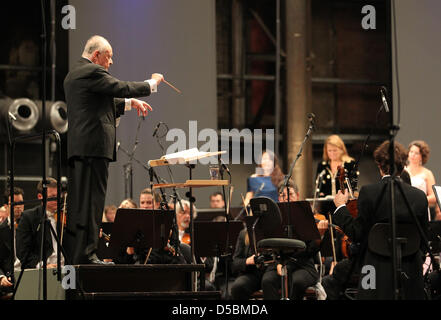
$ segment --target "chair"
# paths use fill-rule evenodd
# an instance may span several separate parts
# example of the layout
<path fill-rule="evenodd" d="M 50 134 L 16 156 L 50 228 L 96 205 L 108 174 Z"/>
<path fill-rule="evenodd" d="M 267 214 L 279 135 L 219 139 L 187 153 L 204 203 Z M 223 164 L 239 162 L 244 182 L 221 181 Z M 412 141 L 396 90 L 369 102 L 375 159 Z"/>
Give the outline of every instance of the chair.
<path fill-rule="evenodd" d="M 421 239 L 418 230 L 414 224 L 396 224 L 396 233 L 397 255 L 398 261 L 405 257 L 415 254 L 420 247 Z M 387 257 L 391 257 L 392 253 L 391 247 L 390 230 L 390 223 L 376 223 L 371 229 L 368 236 L 368 248 L 372 253 Z"/>
<path fill-rule="evenodd" d="M 407 278 L 407 275 L 401 271 L 402 263 L 402 258 L 410 256 L 414 254 L 419 250 L 421 241 L 420 235 L 416 226 L 412 224 L 396 224 L 397 263 L 397 270 L 400 270 L 401 274 L 401 280 Z M 369 232 L 368 239 L 368 249 L 371 253 L 388 258 L 392 257 L 392 245 L 390 235 L 390 223 L 376 223 Z M 358 292 L 358 290 L 354 288 L 350 288 L 345 291 L 345 296 L 349 299 L 354 300 Z"/>
<path fill-rule="evenodd" d="M 306 249 L 306 245 L 303 241 L 295 239 L 279 238 L 270 238 L 261 240 L 257 244 L 257 248 L 261 250 L 265 250 L 270 251 L 275 255 L 276 259 L 282 266 L 282 272 L 281 279 L 282 283 L 281 292 L 281 300 L 288 300 L 289 295 L 288 292 L 288 283 L 287 285 L 288 278 L 286 265 L 291 258 L 292 254 L 302 251 Z"/>

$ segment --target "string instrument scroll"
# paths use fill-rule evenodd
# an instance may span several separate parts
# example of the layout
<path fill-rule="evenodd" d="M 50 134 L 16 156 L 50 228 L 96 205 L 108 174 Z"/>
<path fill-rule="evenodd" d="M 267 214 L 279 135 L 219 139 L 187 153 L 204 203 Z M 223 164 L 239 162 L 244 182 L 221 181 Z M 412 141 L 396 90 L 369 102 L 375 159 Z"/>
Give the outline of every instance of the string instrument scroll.
<path fill-rule="evenodd" d="M 346 205 L 350 213 L 353 218 L 356 218 L 358 214 L 357 201 L 352 190 L 352 188 L 349 180 L 347 176 L 345 170 L 343 166 L 339 166 L 338 169 L 339 175 L 340 189 L 343 194 L 345 190 L 345 185 L 347 186 L 350 198 L 347 204 Z"/>

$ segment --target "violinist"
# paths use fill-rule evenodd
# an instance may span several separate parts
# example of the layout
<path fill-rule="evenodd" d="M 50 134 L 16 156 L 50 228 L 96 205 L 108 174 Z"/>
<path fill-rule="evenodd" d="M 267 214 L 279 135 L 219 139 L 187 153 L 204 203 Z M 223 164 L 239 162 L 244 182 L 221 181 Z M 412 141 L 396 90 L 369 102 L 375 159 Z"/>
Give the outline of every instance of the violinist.
<path fill-rule="evenodd" d="M 352 190 L 356 190 L 359 173 L 355 167 L 355 162 L 353 158 L 349 156 L 345 145 L 342 139 L 337 135 L 331 135 L 326 140 L 324 144 L 323 151 L 322 161 L 318 163 L 316 177 L 319 178 L 319 184 L 317 192 L 319 197 L 334 196 L 340 189 L 340 183 L 337 177 L 339 167 L 343 166 L 351 184 Z"/>
<path fill-rule="evenodd" d="M 10 214 L 10 206 L 11 202 L 10 191 L 11 190 L 7 189 L 4 194 L 4 204 L 1 208 L 3 214 L 0 215 L 0 222 L 4 221 Z M 21 215 L 24 210 L 24 204 L 20 204 L 18 205 L 14 205 L 14 221 L 18 226 L 18 223 L 21 217 Z M 14 196 L 14 202 L 23 202 L 24 198 L 24 193 L 23 189 L 18 187 L 14 187 L 14 193 L 13 198 Z"/>
<path fill-rule="evenodd" d="M 147 262 L 151 264 L 182 264 L 191 263 L 191 248 L 189 247 L 190 241 L 188 230 L 190 226 L 190 202 L 187 200 L 181 200 L 176 202 L 176 222 L 179 235 L 179 240 L 176 236 L 176 232 L 173 226 L 170 235 L 169 241 L 166 247 L 162 249 L 153 249 L 149 255 Z M 196 208 L 193 204 L 193 217 L 195 218 L 197 214 Z M 171 206 L 169 203 L 169 209 Z"/>
<path fill-rule="evenodd" d="M 190 244 L 189 230 L 190 226 L 190 202 L 187 200 L 181 200 L 176 203 L 176 221 L 179 232 L 179 240 L 185 243 Z M 197 217 L 196 209 L 193 205 L 193 220 Z M 181 206 L 182 203 L 182 208 Z"/>
<path fill-rule="evenodd" d="M 327 137 L 323 147 L 322 161 L 318 163 L 317 167 L 315 196 L 321 197 L 334 196 L 343 186 L 341 184 L 342 181 L 349 181 L 351 186 L 351 190 L 356 191 L 359 173 L 355 167 L 355 162 L 353 158 L 349 156 L 344 142 L 340 136 L 334 134 Z M 346 245 L 345 236 L 342 232 L 336 232 L 335 228 L 329 230 L 327 218 L 321 214 L 335 211 L 334 203 L 323 204 L 320 213 L 315 212 L 316 219 L 322 220 L 318 222 L 318 227 L 322 237 L 329 236 L 332 245 L 333 253 L 332 257 L 325 257 L 325 265 L 331 274 L 337 262 L 347 256 L 344 246 Z M 343 171 L 346 179 L 340 179 Z"/>
<path fill-rule="evenodd" d="M 378 183 L 362 186 L 358 200 L 358 215 L 355 219 L 350 213 L 346 206 L 348 198 L 348 192 L 339 191 L 334 199 L 334 203 L 337 208 L 333 214 L 333 222 L 341 227 L 351 240 L 362 244 L 357 260 L 352 258 L 353 267 L 348 266 L 352 262 L 347 262 L 347 266 L 340 271 L 338 267 L 342 262 L 337 265 L 330 281 L 323 279 L 323 285 L 327 291 L 330 289 L 341 293 L 345 287 L 345 282 L 340 282 L 351 277 L 354 273 L 358 273 L 363 264 L 375 267 L 376 287 L 367 289 L 361 286 L 362 277 L 359 277 L 357 299 L 371 299 L 391 300 L 394 296 L 394 289 L 392 283 L 393 274 L 391 266 L 392 260 L 377 255 L 366 249 L 369 232 L 375 223 L 388 221 L 390 212 L 391 202 L 390 190 L 387 185 L 390 179 L 389 154 L 389 141 L 384 141 L 374 152 L 374 159 L 382 178 Z M 395 211 L 397 224 L 413 222 L 412 218 L 397 184 L 400 183 L 404 195 L 409 202 L 424 232 L 427 233 L 428 223 L 427 213 L 428 203 L 426 195 L 421 191 L 402 182 L 397 181 L 395 185 Z M 425 295 L 422 268 L 422 254 L 420 251 L 402 260 L 402 271 L 406 273 L 408 279 L 401 284 L 405 299 L 424 299 Z M 399 143 L 395 142 L 394 158 L 397 175 L 400 175 L 404 168 L 407 156 L 405 148 Z M 339 277 L 335 276 L 338 270 Z M 376 206 L 378 210 L 373 211 Z"/>
<path fill-rule="evenodd" d="M 142 209 L 151 209 L 149 210 L 156 209 L 160 209 L 161 199 L 160 195 L 156 192 L 152 192 L 151 188 L 146 188 L 141 191 L 140 195 L 140 199 L 139 201 L 141 210 Z"/>
<path fill-rule="evenodd" d="M 5 292 L 5 294 L 9 293 L 13 285 L 11 277 L 9 276 L 12 272 L 10 264 L 12 252 L 10 244 L 11 240 L 10 219 L 10 204 L 11 198 L 9 195 L 9 190 L 6 190 L 4 196 L 5 204 L 0 209 L 4 218 L 0 224 L 0 298 Z M 20 218 L 24 208 L 24 205 L 14 205 L 14 223 L 17 227 L 17 222 Z M 18 187 L 14 187 L 14 202 L 23 202 L 24 190 Z M 19 259 L 15 256 L 14 269 L 19 271 L 21 266 Z"/>
<path fill-rule="evenodd" d="M 23 268 L 39 268 L 42 264 L 40 252 L 41 242 L 41 235 L 42 229 L 40 226 L 42 214 L 42 204 L 37 207 L 23 211 L 19 224 L 16 231 L 17 255 L 21 262 Z M 57 245 L 55 237 L 51 233 L 51 225 L 56 233 L 56 222 L 57 200 L 47 201 L 46 208 L 46 221 L 44 241 L 45 241 L 44 249 L 44 259 L 47 259 L 47 267 L 52 268 L 56 267 L 57 255 Z M 47 198 L 57 198 L 57 181 L 52 178 L 47 178 Z M 42 180 L 37 184 L 37 198 L 42 200 L 43 186 Z M 61 257 L 62 265 L 64 262 L 64 257 Z"/>

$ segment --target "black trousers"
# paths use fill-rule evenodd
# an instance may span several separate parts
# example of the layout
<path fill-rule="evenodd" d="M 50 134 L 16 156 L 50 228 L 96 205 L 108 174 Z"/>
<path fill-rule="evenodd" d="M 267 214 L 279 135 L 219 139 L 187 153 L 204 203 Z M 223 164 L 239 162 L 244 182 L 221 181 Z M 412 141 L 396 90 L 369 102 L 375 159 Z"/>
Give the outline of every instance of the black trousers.
<path fill-rule="evenodd" d="M 97 158 L 84 157 L 71 159 L 69 162 L 68 181 L 67 214 L 67 224 L 63 242 L 64 247 L 70 264 L 78 264 L 87 263 L 88 257 L 96 253 L 98 247 L 99 229 L 102 220 L 102 216 L 104 208 L 108 177 L 109 160 L 105 158 Z"/>
<path fill-rule="evenodd" d="M 236 300 L 246 300 L 250 299 L 251 295 L 262 288 L 261 284 L 263 275 L 263 272 L 259 270 L 255 270 L 250 272 L 239 275 L 235 280 L 231 287 L 231 299 Z"/>
<path fill-rule="evenodd" d="M 294 300 L 300 300 L 304 297 L 305 291 L 308 287 L 313 286 L 317 283 L 318 279 L 318 274 L 312 273 L 307 270 L 300 268 L 291 268 L 293 269 L 288 269 L 289 299 Z M 281 288 L 281 276 L 279 276 L 275 268 L 267 271 L 264 275 L 262 281 L 262 287 L 265 300 L 277 300 L 281 299 L 281 294 L 279 291 Z"/>

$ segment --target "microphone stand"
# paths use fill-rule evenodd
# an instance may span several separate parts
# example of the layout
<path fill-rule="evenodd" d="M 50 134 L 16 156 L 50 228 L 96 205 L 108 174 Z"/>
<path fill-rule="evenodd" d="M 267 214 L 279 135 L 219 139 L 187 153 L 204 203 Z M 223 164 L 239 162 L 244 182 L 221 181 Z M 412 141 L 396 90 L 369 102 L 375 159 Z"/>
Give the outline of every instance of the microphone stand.
<path fill-rule="evenodd" d="M 301 157 L 304 145 L 307 140 L 313 131 L 314 129 L 314 123 L 312 118 L 310 118 L 310 123 L 306 134 L 294 161 L 292 163 L 289 172 L 285 177 L 284 183 L 281 192 L 282 194 L 284 190 L 284 188 L 288 188 L 287 191 L 287 197 L 288 203 L 290 202 L 289 191 L 289 182 L 292 176 L 294 167 L 298 159 Z M 290 222 L 290 214 L 288 214 L 287 233 L 288 238 L 292 238 L 292 226 Z"/>
<path fill-rule="evenodd" d="M 396 185 L 416 226 L 422 242 L 430 257 L 434 268 L 439 269 L 439 266 L 433 255 L 428 241 L 424 231 L 421 226 L 404 192 L 401 184 L 402 182 L 397 178 L 395 170 L 395 145 L 394 140 L 399 129 L 399 125 L 394 125 L 392 112 L 390 112 L 389 151 L 389 172 L 391 179 L 384 186 L 380 196 L 375 206 L 374 213 L 378 210 L 379 206 L 387 188 L 390 190 L 390 202 L 391 204 L 389 216 L 389 222 L 391 227 L 390 234 L 392 253 L 393 291 L 394 300 L 405 298 L 403 295 L 403 281 L 404 273 L 401 268 L 401 254 L 399 262 L 398 254 L 396 232 L 396 219 L 395 196 L 395 185 Z M 386 111 L 387 109 L 385 105 L 387 103 L 386 99 L 383 99 L 383 105 Z M 397 281 L 400 277 L 401 281 Z M 398 263 L 400 267 L 398 269 Z"/>
<path fill-rule="evenodd" d="M 177 192 L 175 187 L 172 188 L 173 192 L 174 197 L 175 196 L 181 207 L 183 210 L 182 202 L 181 204 L 181 199 L 178 193 Z M 160 142 L 160 140 L 159 139 L 163 136 L 159 137 L 157 134 L 157 132 L 155 132 L 154 137 L 156 137 L 157 142 L 160 147 L 162 151 L 162 154 L 166 154 L 164 148 Z M 173 184 L 175 183 L 174 181 L 172 172 L 170 166 L 166 165 L 167 169 L 171 183 Z M 168 133 L 168 128 L 166 124 L 162 122 L 160 123 L 163 124 L 166 126 Z"/>
<path fill-rule="evenodd" d="M 132 161 L 134 160 L 138 161 L 134 158 L 135 151 L 139 142 L 138 137 L 141 124 L 141 117 L 138 121 L 138 124 L 135 138 L 135 142 L 132 151 L 130 153 L 122 147 L 121 146 L 119 142 L 118 145 L 118 150 L 120 149 L 127 155 L 129 159 L 128 162 L 123 165 L 124 170 L 125 192 L 125 198 L 128 198 L 133 199 L 133 170 Z M 144 116 L 142 120 L 146 119 L 144 118 Z"/>
<path fill-rule="evenodd" d="M 374 127 L 371 127 L 370 131 L 365 140 L 363 143 L 361 151 L 354 165 L 354 169 L 356 173 L 358 170 L 359 163 L 368 145 L 368 143 L 373 132 L 374 128 L 377 128 L 380 114 L 382 113 L 380 112 L 384 109 L 384 105 L 382 103 L 378 111 L 377 112 L 375 120 L 375 123 Z M 356 181 L 351 181 L 352 185 L 357 186 L 358 186 L 358 180 Z M 388 108 L 384 110 L 387 112 Z"/>
<path fill-rule="evenodd" d="M 185 210 L 182 204 L 181 199 L 175 187 L 173 187 L 172 190 L 173 194 L 170 196 L 173 200 L 174 204 L 174 210 L 175 212 L 173 220 L 172 227 L 173 228 L 171 237 L 170 242 L 171 240 L 171 244 L 175 249 L 177 253 L 180 245 L 179 234 L 179 229 L 177 225 L 176 216 L 176 204 L 178 201 L 182 210 Z M 163 136 L 158 136 L 156 128 L 153 137 L 156 137 L 157 142 L 162 151 L 163 154 L 165 154 L 165 150 L 160 142 L 160 138 Z M 166 165 L 167 169 L 171 183 L 175 184 L 172 172 L 170 166 Z M 149 173 L 150 171 L 154 175 L 159 183 L 160 183 L 158 178 L 154 170 L 150 167 Z M 191 215 L 193 214 L 192 209 L 192 204 L 190 201 L 190 207 Z M 164 201 L 166 202 L 166 199 L 161 189 L 162 196 Z M 165 124 L 168 133 L 168 128 L 166 124 L 162 122 L 159 124 Z M 168 203 L 165 208 L 169 208 Z M 152 174 L 150 178 L 152 181 Z M 192 219 L 192 216 L 189 218 Z M 193 259 L 193 254 L 192 257 Z"/>
<path fill-rule="evenodd" d="M 225 214 L 227 225 L 226 243 L 224 256 L 225 260 L 225 299 L 229 300 L 228 279 L 229 279 L 228 275 L 229 269 L 229 261 L 232 253 L 229 247 L 229 234 L 230 226 L 229 207 L 227 209 L 227 203 L 229 205 L 231 199 L 228 199 L 228 203 L 226 200 L 225 185 L 222 186 L 223 195 L 225 206 Z M 219 167 L 220 177 L 222 181 L 224 178 L 224 165 L 220 155 L 218 155 Z M 228 169 L 227 171 L 229 178 L 229 188 L 231 188 L 232 177 Z"/>

